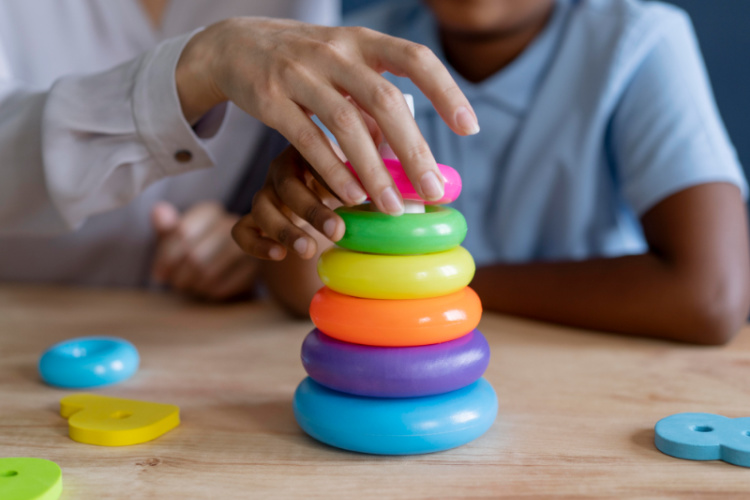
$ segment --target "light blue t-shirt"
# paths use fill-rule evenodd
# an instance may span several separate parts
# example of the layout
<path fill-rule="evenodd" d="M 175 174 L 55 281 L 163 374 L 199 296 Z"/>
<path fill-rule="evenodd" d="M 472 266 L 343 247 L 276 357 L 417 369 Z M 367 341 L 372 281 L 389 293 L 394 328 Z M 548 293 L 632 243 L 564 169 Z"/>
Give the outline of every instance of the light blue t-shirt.
<path fill-rule="evenodd" d="M 365 26 L 426 45 L 442 59 L 474 107 L 482 130 L 476 136 L 460 137 L 450 131 L 421 92 L 407 79 L 386 75 L 405 93 L 414 94 L 417 122 L 437 161 L 455 167 L 463 177 L 463 194 L 453 205 L 465 215 L 470 229 L 464 244 L 478 263 L 581 259 L 641 253 L 648 250 L 638 218 L 660 201 L 681 190 L 706 182 L 730 182 L 746 192 L 746 184 L 737 158 L 718 113 L 690 20 L 682 10 L 664 4 L 634 0 L 558 0 L 549 23 L 532 44 L 509 66 L 478 84 L 469 83 L 450 67 L 440 46 L 437 25 L 429 9 L 416 0 L 399 0 L 361 11 L 345 20 L 346 24 Z"/>

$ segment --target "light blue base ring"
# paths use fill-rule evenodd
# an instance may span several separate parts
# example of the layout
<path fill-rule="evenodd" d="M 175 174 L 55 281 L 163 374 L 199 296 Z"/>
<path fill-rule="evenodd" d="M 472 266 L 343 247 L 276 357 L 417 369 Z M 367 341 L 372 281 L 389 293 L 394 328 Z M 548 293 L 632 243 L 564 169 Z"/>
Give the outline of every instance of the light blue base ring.
<path fill-rule="evenodd" d="M 431 453 L 458 447 L 479 437 L 490 428 L 496 417 L 498 406 L 496 394 L 487 380 L 482 378 L 462 389 L 433 396 L 391 399 L 354 396 L 325 388 L 308 377 L 299 384 L 294 397 L 294 413 L 297 421 L 304 431 L 314 438 L 334 447 L 363 453 L 387 455 L 405 455 Z"/>

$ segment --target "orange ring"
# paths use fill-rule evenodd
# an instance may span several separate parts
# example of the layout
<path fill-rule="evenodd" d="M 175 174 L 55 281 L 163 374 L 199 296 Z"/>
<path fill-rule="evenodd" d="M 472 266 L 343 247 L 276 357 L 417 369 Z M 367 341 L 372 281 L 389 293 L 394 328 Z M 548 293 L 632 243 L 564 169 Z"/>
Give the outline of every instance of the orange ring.
<path fill-rule="evenodd" d="M 391 300 L 359 298 L 338 293 L 327 287 L 322 287 L 313 298 L 310 307 L 310 316 L 315 326 L 327 335 L 346 342 L 374 346 L 417 346 L 446 342 L 465 335 L 477 327 L 482 313 L 481 301 L 476 293 L 469 286 L 447 295 L 423 299 L 407 299 Z"/>

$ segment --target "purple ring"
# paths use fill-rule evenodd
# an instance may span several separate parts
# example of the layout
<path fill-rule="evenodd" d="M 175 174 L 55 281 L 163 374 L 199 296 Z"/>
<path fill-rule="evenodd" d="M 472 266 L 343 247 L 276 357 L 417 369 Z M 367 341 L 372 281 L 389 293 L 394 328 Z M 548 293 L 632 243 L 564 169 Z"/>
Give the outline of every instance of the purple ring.
<path fill-rule="evenodd" d="M 356 395 L 389 398 L 414 397 L 439 394 L 459 389 L 468 385 L 480 378 L 488 366 L 490 355 L 488 343 L 480 331 L 476 329 L 459 338 L 443 343 L 411 347 L 388 347 L 368 346 L 343 342 L 326 335 L 318 329 L 313 329 L 303 341 L 301 356 L 303 365 L 309 376 L 317 382 L 332 389 Z"/>

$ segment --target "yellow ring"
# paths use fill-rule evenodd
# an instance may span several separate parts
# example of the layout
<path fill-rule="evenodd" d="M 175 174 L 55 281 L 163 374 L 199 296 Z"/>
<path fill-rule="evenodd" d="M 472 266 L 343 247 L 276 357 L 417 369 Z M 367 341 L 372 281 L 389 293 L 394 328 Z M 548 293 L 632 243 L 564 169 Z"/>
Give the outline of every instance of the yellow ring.
<path fill-rule="evenodd" d="M 338 247 L 333 247 L 322 254 L 318 263 L 318 274 L 325 285 L 337 292 L 356 297 L 379 299 L 411 299 L 435 297 L 453 293 L 468 285 L 472 279 L 475 271 L 475 265 L 473 259 L 467 250 L 459 246 L 447 251 L 421 255 L 381 255 L 355 252 Z"/>

